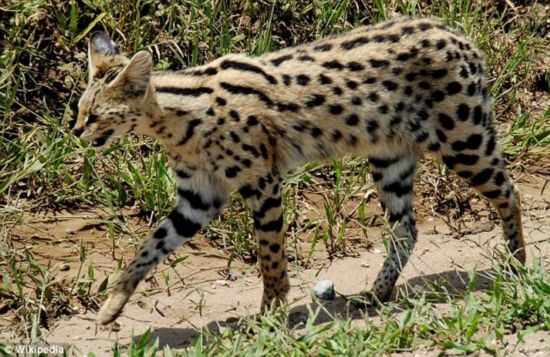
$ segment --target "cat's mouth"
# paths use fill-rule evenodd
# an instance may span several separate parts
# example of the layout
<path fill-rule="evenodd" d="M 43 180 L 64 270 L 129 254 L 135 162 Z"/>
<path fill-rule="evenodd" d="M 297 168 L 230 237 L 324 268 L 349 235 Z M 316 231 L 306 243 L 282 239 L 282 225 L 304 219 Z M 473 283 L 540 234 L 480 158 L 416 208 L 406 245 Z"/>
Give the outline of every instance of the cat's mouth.
<path fill-rule="evenodd" d="M 113 137 L 114 131 L 113 129 L 110 129 L 100 134 L 97 136 L 92 137 L 90 136 L 83 136 L 82 139 L 91 143 L 91 145 L 95 148 L 100 148 L 105 146 L 110 142 L 111 142 Z"/>

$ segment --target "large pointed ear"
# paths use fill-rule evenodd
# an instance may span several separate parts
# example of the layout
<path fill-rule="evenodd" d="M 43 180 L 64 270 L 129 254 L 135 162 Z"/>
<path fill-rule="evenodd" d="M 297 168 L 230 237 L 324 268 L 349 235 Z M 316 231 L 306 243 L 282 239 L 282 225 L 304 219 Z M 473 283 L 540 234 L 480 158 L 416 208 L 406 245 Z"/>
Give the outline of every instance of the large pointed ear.
<path fill-rule="evenodd" d="M 149 83 L 152 69 L 152 59 L 151 54 L 147 51 L 144 50 L 137 53 L 132 57 L 127 65 L 111 83 L 110 87 L 127 87 L 128 90 L 133 91 L 145 91 Z"/>
<path fill-rule="evenodd" d="M 115 64 L 115 60 L 118 56 L 120 52 L 118 48 L 105 32 L 94 32 L 90 39 L 88 48 L 89 70 L 89 80 L 100 78 L 109 68 Z"/>

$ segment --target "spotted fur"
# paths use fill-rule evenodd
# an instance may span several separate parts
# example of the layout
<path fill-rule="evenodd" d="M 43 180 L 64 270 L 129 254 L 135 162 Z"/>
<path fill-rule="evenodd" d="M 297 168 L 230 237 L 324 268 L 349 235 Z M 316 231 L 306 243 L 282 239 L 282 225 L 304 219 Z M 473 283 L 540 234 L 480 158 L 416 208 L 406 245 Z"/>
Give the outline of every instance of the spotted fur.
<path fill-rule="evenodd" d="M 150 270 L 196 233 L 223 209 L 229 192 L 236 190 L 246 199 L 252 210 L 264 287 L 262 307 L 283 301 L 289 288 L 285 254 L 281 181 L 286 172 L 306 162 L 340 157 L 347 154 L 368 157 L 381 202 L 394 228 L 395 241 L 371 292 L 382 301 L 387 299 L 416 242 L 417 234 L 411 204 L 416 165 L 425 152 L 441 160 L 491 202 L 501 216 L 507 245 L 521 263 L 525 261 L 519 198 L 504 166 L 492 122 L 492 100 L 488 91 L 481 55 L 471 41 L 436 21 L 425 19 L 397 19 L 372 27 L 366 27 L 312 43 L 253 58 L 243 55 L 228 55 L 202 66 L 178 72 L 151 72 L 151 55 L 143 50 L 128 60 L 103 32 L 92 35 L 89 50 L 90 72 L 89 85 L 79 104 L 79 117 L 73 132 L 98 147 L 110 144 L 115 137 L 132 132 L 159 138 L 166 147 L 177 180 L 178 194 L 175 207 L 129 263 L 99 314 L 100 324 L 115 320 L 138 284 Z"/>

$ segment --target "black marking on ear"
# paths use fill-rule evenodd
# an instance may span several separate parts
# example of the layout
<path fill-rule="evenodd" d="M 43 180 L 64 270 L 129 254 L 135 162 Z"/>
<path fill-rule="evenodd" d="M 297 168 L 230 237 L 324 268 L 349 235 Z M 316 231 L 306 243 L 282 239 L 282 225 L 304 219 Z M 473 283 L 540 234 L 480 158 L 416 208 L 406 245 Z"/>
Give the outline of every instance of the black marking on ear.
<path fill-rule="evenodd" d="M 105 74 L 98 73 L 95 77 L 97 80 L 101 75 L 103 78 L 105 83 L 108 83 L 115 79 L 117 76 L 122 70 L 124 66 L 123 65 L 119 65 L 108 69 L 105 73 Z"/>
<path fill-rule="evenodd" d="M 95 51 L 101 54 L 109 56 L 113 56 L 119 54 L 120 52 L 118 48 L 110 38 L 107 33 L 102 31 L 98 31 L 93 33 L 90 40 L 94 47 Z"/>

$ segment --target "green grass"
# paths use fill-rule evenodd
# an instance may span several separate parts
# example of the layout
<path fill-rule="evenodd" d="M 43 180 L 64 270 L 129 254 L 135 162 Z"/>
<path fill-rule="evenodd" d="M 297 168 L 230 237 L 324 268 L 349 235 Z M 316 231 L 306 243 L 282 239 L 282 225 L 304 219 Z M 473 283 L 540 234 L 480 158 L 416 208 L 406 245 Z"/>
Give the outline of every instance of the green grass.
<path fill-rule="evenodd" d="M 344 355 L 364 356 L 383 353 L 412 351 L 419 348 L 455 354 L 482 352 L 500 355 L 514 348 L 507 336 L 514 336 L 513 343 L 520 343 L 533 333 L 550 330 L 550 278 L 541 260 L 536 260 L 529 269 L 514 265 L 515 273 L 511 273 L 510 267 L 494 266 L 492 270 L 483 273 L 471 272 L 467 290 L 458 297 L 446 297 L 439 303 L 422 296 L 405 299 L 397 304 L 389 304 L 377 309 L 372 317 L 366 316 L 361 327 L 349 318 L 334 316 L 321 306 L 310 308 L 307 322 L 292 326 L 288 323 L 287 310 L 283 309 L 261 317 L 257 320 L 243 320 L 241 329 L 226 328 L 220 333 L 204 332 L 192 345 L 183 350 L 159 349 L 157 340 L 150 339 L 150 331 L 144 333 L 138 341 L 134 340 L 126 347 L 130 356 L 144 356 L 155 351 L 161 355 L 204 356 L 267 355 L 296 356 L 307 355 L 319 355 L 323 356 Z M 476 291 L 478 274 L 494 282 L 490 290 Z M 329 323 L 317 323 L 317 319 L 322 312 L 332 317 Z M 447 304 L 446 313 L 439 312 L 438 305 Z"/>
<path fill-rule="evenodd" d="M 473 37 L 485 54 L 492 93 L 496 99 L 496 119 L 502 134 L 499 138 L 508 161 L 520 164 L 547 160 L 550 150 L 550 110 L 532 109 L 532 98 L 541 95 L 535 84 L 549 82 L 549 75 L 536 59 L 549 48 L 544 36 L 546 18 L 534 15 L 517 16 L 502 2 L 472 2 L 467 0 L 401 1 L 317 0 L 311 1 L 279 0 L 275 2 L 190 0 L 174 4 L 150 0 L 78 1 L 13 0 L 0 7 L 0 115 L 0 273 L 0 298 L 18 317 L 13 326 L 29 341 L 37 342 L 53 317 L 74 313 L 69 307 L 71 301 L 95 309 L 104 292 L 106 280 L 98 291 L 91 291 L 91 285 L 97 278 L 85 244 L 77 248 L 82 266 L 91 266 L 69 287 L 57 285 L 54 278 L 57 267 L 39 263 L 31 248 L 15 249 L 9 231 L 12 224 L 22 224 L 23 213 L 41 210 L 75 210 L 100 206 L 112 213 L 112 219 L 107 225 L 115 256 L 119 258 L 116 241 L 123 231 L 133 237 L 136 245 L 145 236 L 136 234 L 130 224 L 129 209 L 154 223 L 170 210 L 174 194 L 174 179 L 161 146 L 147 138 L 127 137 L 111 148 L 98 153 L 69 134 L 75 115 L 76 103 L 85 86 L 87 37 L 93 30 L 102 28 L 113 34 L 128 54 L 147 47 L 154 53 L 156 69 L 175 70 L 207 62 L 232 51 L 256 55 L 387 19 L 395 14 L 436 16 Z M 305 331 L 294 331 L 278 315 L 250 324 L 256 335 L 227 330 L 221 335 L 205 335 L 189 350 L 189 354 L 229 354 L 233 351 L 265 352 L 286 354 L 311 348 L 324 356 L 367 347 L 369 352 L 398 351 L 429 344 L 441 349 L 494 351 L 477 332 L 499 337 L 515 317 L 525 324 L 516 334 L 524 334 L 539 328 L 548 330 L 548 300 L 539 301 L 548 294 L 548 277 L 539 263 L 516 277 L 497 269 L 494 289 L 481 294 L 472 292 L 448 301 L 454 308 L 447 317 L 437 315 L 433 304 L 420 299 L 406 301 L 406 306 L 390 307 L 380 310 L 382 323 L 367 322 L 366 329 L 339 318 L 326 325 L 306 324 Z M 285 191 L 286 219 L 289 224 L 288 249 L 294 259 L 308 263 L 313 251 L 322 246 L 330 257 L 350 251 L 346 233 L 352 226 L 364 231 L 369 224 L 364 202 L 358 196 L 370 188 L 364 159 L 345 159 L 326 164 L 312 163 L 289 175 Z M 202 232 L 206 239 L 230 253 L 230 260 L 241 259 L 253 263 L 256 259 L 249 215 L 243 201 L 235 195 L 225 213 Z M 459 186 L 450 179 L 432 188 L 444 207 L 467 204 L 468 198 L 448 191 Z M 322 196 L 321 218 L 304 219 L 301 215 L 305 190 Z M 130 346 L 137 356 L 154 347 L 146 340 Z M 308 249 L 300 251 L 301 236 L 309 234 Z M 396 317 L 394 307 L 401 311 Z"/>

